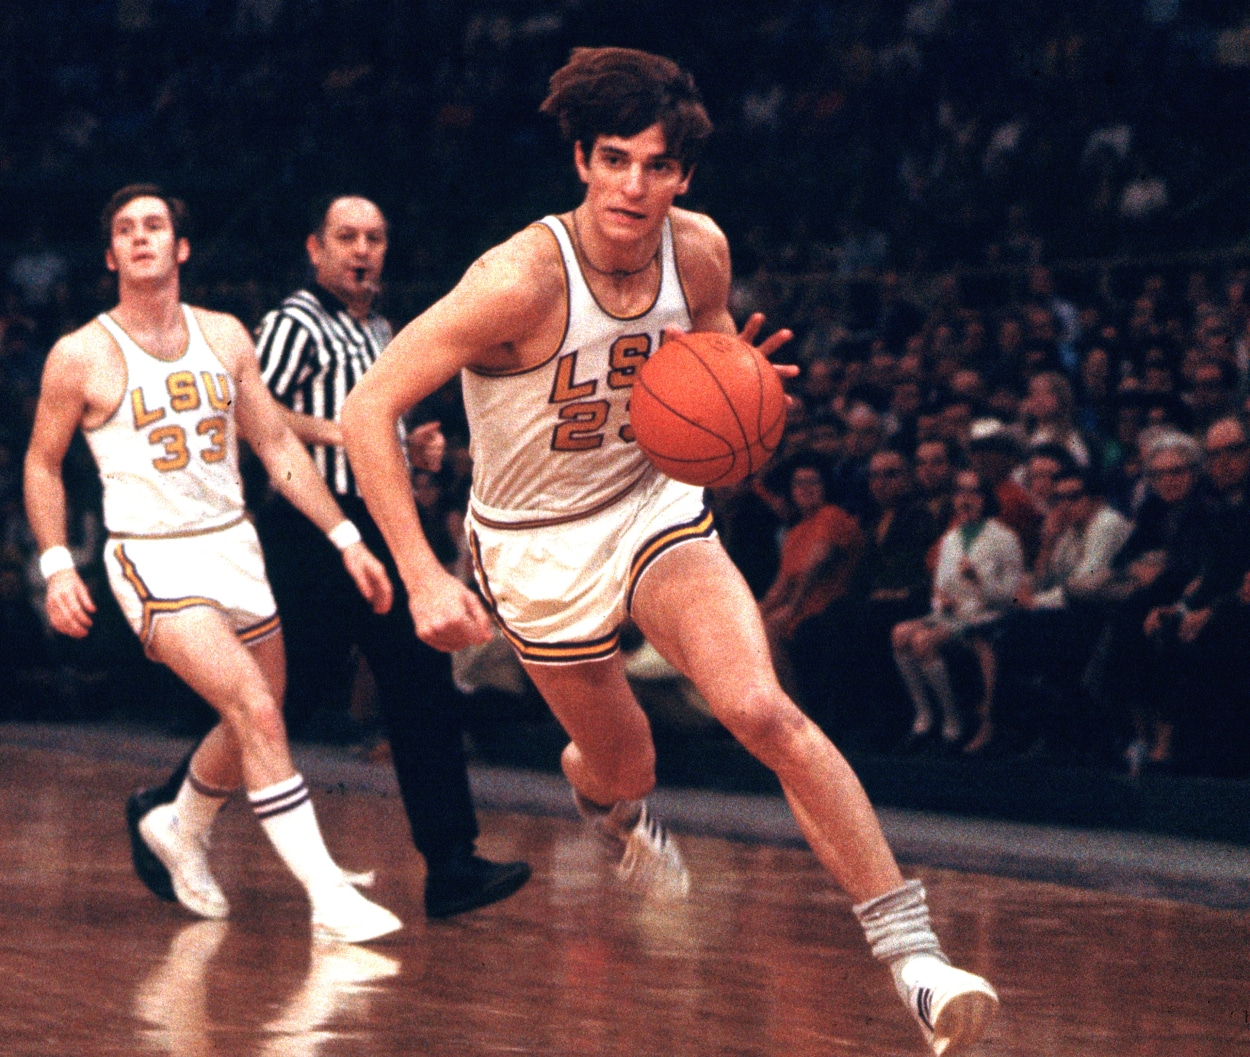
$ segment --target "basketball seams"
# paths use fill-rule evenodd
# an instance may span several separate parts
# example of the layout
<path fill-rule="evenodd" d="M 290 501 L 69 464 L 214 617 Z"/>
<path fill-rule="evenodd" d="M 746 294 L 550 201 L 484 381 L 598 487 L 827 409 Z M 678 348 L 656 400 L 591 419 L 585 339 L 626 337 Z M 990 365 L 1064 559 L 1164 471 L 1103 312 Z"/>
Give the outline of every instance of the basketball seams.
<path fill-rule="evenodd" d="M 731 454 L 736 450 L 730 440 L 680 411 L 659 395 L 643 381 L 635 382 L 635 388 L 646 392 L 649 398 L 675 418 L 680 420 L 700 431 L 724 443 L 728 449 L 727 454 Z M 671 458 L 675 461 L 701 461 L 699 460 L 680 460 L 660 452 L 655 452 L 665 458 Z"/>
<path fill-rule="evenodd" d="M 732 415 L 741 435 L 742 448 L 738 448 L 729 438 L 723 438 L 735 454 L 735 464 L 738 451 L 746 451 L 749 468 L 752 463 L 750 451 L 751 441 L 734 401 L 717 374 L 705 360 L 699 350 L 693 347 L 679 337 L 676 342 L 698 362 L 711 379 L 716 388 L 720 392 L 726 406 Z"/>
<path fill-rule="evenodd" d="M 763 431 L 764 398 L 765 394 L 763 378 L 759 361 L 760 357 L 758 354 L 750 357 L 750 362 L 756 378 L 756 434 L 762 441 L 766 435 Z M 748 474 L 753 473 L 758 469 L 755 465 L 753 446 L 749 444 L 747 449 L 748 461 Z"/>
<path fill-rule="evenodd" d="M 636 383 L 634 406 L 636 413 L 636 441 L 656 467 L 670 476 L 707 487 L 739 480 L 763 467 L 779 445 L 787 412 L 779 380 L 765 375 L 770 365 L 756 349 L 735 336 L 710 332 L 675 335 L 655 351 L 665 354 L 647 361 Z M 702 374 L 679 356 L 679 352 L 698 361 Z M 646 376 L 652 364 L 659 370 L 653 385 Z M 720 451 L 709 452 L 713 438 Z M 664 454 L 663 448 L 671 448 L 673 455 Z M 748 369 L 744 356 L 752 362 Z"/>

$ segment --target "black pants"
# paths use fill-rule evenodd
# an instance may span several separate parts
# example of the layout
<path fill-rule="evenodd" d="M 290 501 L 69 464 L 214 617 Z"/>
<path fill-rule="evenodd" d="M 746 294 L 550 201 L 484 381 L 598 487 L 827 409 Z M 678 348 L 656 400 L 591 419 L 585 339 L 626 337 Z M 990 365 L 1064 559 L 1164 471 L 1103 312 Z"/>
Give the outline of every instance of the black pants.
<path fill-rule="evenodd" d="M 380 617 L 370 609 L 344 568 L 339 552 L 312 523 L 280 497 L 270 496 L 256 518 L 268 575 L 280 611 L 288 657 L 288 716 L 325 703 L 347 709 L 352 676 L 351 647 L 356 646 L 368 661 L 376 683 L 379 709 L 392 752 L 395 772 L 415 845 L 428 861 L 441 859 L 475 841 L 478 830 L 467 777 L 457 691 L 452 683 L 450 657 L 420 641 L 415 635 L 406 594 L 379 530 L 360 499 L 338 497 L 344 513 L 357 525 L 367 546 L 385 565 L 396 592 L 390 612 Z"/>

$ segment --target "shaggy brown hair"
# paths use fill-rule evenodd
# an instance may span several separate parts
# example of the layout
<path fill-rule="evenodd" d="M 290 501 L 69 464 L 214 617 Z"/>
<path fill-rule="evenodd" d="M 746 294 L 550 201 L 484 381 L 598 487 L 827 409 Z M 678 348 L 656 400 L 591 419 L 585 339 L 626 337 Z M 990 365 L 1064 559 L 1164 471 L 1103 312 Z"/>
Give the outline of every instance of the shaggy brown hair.
<path fill-rule="evenodd" d="M 668 154 L 679 162 L 686 174 L 694 167 L 713 128 L 691 75 L 666 58 L 630 48 L 574 48 L 568 63 L 550 78 L 548 95 L 539 111 L 557 119 L 565 140 L 580 144 L 588 159 L 598 136 L 631 137 L 658 123 L 663 128 Z"/>

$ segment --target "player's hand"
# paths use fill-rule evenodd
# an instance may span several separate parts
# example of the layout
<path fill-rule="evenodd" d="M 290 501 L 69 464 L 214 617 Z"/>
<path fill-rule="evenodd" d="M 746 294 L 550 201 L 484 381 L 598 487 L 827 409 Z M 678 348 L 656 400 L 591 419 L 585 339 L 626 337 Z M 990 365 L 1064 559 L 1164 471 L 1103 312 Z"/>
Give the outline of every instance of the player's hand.
<path fill-rule="evenodd" d="M 408 460 L 413 468 L 437 474 L 441 469 L 447 446 L 446 438 L 441 429 L 441 422 L 431 421 L 418 426 L 409 433 L 407 440 Z"/>
<path fill-rule="evenodd" d="M 755 343 L 765 321 L 765 315 L 757 311 L 749 317 L 739 333 L 740 338 L 755 347 L 758 352 L 766 358 L 770 358 L 781 346 L 793 339 L 793 332 L 787 328 L 779 329 L 762 342 Z M 799 367 L 795 365 L 773 365 L 784 379 L 799 375 Z"/>
<path fill-rule="evenodd" d="M 93 624 L 91 614 L 96 611 L 96 607 L 84 582 L 75 569 L 67 569 L 54 573 L 46 583 L 46 609 L 51 626 L 58 632 L 74 638 L 84 638 Z"/>
<path fill-rule="evenodd" d="M 442 570 L 426 578 L 409 592 L 409 606 L 417 636 L 429 645 L 444 652 L 453 653 L 468 646 L 483 644 L 493 637 L 493 623 L 479 597 L 459 580 Z"/>
<path fill-rule="evenodd" d="M 345 548 L 341 554 L 344 565 L 357 588 L 376 614 L 380 615 L 389 611 L 393 601 L 393 586 L 382 563 L 376 558 L 363 542 L 358 541 Z"/>
<path fill-rule="evenodd" d="M 756 340 L 765 321 L 764 313 L 755 312 L 749 317 L 740 332 L 739 337 L 756 348 L 764 358 L 769 358 L 782 346 L 793 338 L 793 332 L 787 328 L 779 329 L 757 345 Z M 797 377 L 801 373 L 797 364 L 772 364 L 775 371 L 783 381 Z M 788 409 L 797 406 L 797 400 L 787 392 L 784 398 Z"/>

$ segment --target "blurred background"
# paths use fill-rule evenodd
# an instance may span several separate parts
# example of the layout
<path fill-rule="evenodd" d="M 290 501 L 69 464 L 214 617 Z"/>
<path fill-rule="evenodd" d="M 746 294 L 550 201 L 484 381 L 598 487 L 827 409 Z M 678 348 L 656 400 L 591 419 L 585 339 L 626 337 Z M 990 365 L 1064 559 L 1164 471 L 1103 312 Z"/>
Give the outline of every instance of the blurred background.
<path fill-rule="evenodd" d="M 736 277 L 731 306 L 739 321 L 757 309 L 796 332 L 786 354 L 803 367 L 784 450 L 758 479 L 710 495 L 726 545 L 765 605 L 779 663 L 800 703 L 847 749 L 877 802 L 999 816 L 1122 825 L 1250 841 L 1250 650 L 1250 563 L 1245 416 L 1250 375 L 1250 15 L 1231 0 L 891 0 L 749 4 L 607 0 L 47 0 L 0 7 L 0 718 L 142 724 L 189 734 L 208 722 L 206 708 L 146 661 L 110 603 L 102 575 L 98 485 L 84 446 L 71 453 L 72 544 L 103 611 L 90 638 L 75 644 L 46 632 L 35 549 L 21 509 L 21 466 L 43 360 L 53 341 L 114 303 L 97 226 L 102 203 L 124 183 L 155 180 L 189 202 L 193 253 L 183 277 L 186 300 L 237 314 L 249 327 L 306 277 L 303 243 L 315 204 L 329 191 L 374 197 L 393 224 L 382 309 L 398 327 L 436 299 L 480 252 L 541 215 L 571 208 L 580 198 L 568 151 L 537 107 L 572 46 L 618 44 L 665 53 L 693 72 L 718 130 L 683 205 L 710 213 L 730 237 Z M 975 642 L 956 641 L 944 652 L 956 722 L 920 730 L 922 714 L 895 661 L 893 627 L 926 612 L 960 467 L 989 480 L 1024 554 L 1024 592 Z M 635 642 L 630 671 L 656 725 L 665 782 L 753 789 L 771 782 L 708 718 L 695 692 Z M 481 759 L 552 768 L 562 738 L 503 650 L 457 660 L 472 745 Z M 468 490 L 465 428 L 454 384 L 420 411 L 441 421 L 451 443 L 443 471 L 413 478 L 424 515 L 450 565 L 462 560 L 457 520 Z M 1048 564 L 1061 534 L 1086 531 L 1053 481 L 1075 470 L 1091 511 L 1115 510 L 1131 532 L 1092 583 L 1063 583 L 1073 570 Z M 292 733 L 380 754 L 364 671 L 349 715 L 313 717 Z M 877 547 L 902 512 L 923 509 L 908 550 Z M 1173 456 L 1192 478 L 1179 498 L 1153 486 Z M 1195 635 L 1178 633 L 1196 578 L 1205 589 L 1192 608 L 1211 611 Z M 1031 597 L 1058 586 L 1062 604 L 1040 618 Z M 1164 575 L 1146 580 L 1138 560 L 1162 555 Z M 854 523 L 828 533 L 828 505 Z M 814 471 L 818 498 L 796 486 L 802 471 Z M 1174 532 L 1182 512 L 1198 534 Z"/>

